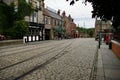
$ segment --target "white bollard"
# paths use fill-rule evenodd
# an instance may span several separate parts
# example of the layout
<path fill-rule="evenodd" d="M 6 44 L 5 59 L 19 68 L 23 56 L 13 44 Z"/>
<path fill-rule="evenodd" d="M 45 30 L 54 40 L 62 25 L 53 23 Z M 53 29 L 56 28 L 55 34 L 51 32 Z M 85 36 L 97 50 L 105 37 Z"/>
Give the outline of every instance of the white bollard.
<path fill-rule="evenodd" d="M 27 41 L 27 36 L 24 36 L 23 39 L 23 43 L 26 43 Z"/>

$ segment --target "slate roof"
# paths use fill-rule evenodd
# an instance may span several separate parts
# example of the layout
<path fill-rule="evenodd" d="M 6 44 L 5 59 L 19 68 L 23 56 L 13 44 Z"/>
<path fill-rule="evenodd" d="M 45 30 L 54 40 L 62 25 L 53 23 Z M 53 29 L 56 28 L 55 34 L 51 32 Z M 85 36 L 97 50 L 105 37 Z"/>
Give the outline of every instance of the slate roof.
<path fill-rule="evenodd" d="M 46 9 L 43 9 L 43 14 L 47 16 L 51 16 L 50 15 Z"/>
<path fill-rule="evenodd" d="M 57 19 L 61 20 L 61 16 L 54 12 L 47 9 L 44 10 L 49 14 L 49 16 L 54 18 Z"/>

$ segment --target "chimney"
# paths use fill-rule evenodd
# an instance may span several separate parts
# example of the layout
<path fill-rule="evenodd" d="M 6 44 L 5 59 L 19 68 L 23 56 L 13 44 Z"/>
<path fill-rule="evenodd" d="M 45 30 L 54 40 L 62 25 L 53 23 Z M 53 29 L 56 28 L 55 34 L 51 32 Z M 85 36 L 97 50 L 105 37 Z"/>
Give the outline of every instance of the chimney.
<path fill-rule="evenodd" d="M 72 20 L 70 13 L 68 17 L 71 22 Z"/>
<path fill-rule="evenodd" d="M 71 18 L 71 17 L 70 13 L 68 17 Z"/>
<path fill-rule="evenodd" d="M 65 17 L 66 15 L 65 11 L 63 11 L 62 16 Z"/>
<path fill-rule="evenodd" d="M 57 12 L 58 15 L 60 15 L 60 8 Z"/>

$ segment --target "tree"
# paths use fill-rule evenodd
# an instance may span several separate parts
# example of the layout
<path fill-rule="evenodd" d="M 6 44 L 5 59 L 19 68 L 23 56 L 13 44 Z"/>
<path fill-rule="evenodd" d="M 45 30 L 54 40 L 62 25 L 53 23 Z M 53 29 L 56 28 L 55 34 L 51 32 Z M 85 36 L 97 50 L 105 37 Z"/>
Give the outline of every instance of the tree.
<path fill-rule="evenodd" d="M 34 10 L 32 4 L 33 3 L 28 3 L 24 1 L 26 0 L 18 0 L 18 10 L 19 11 L 15 12 L 15 19 L 18 20 L 23 20 L 25 16 L 30 16 L 31 14 L 31 12 L 32 14 Z"/>
<path fill-rule="evenodd" d="M 91 3 L 93 8 L 92 15 L 93 18 L 98 17 L 101 19 L 106 21 L 107 20 L 111 20 L 112 22 L 113 27 L 116 29 L 118 28 L 119 25 L 120 27 L 120 9 L 119 11 L 120 5 L 120 1 L 118 0 L 114 1 L 116 0 L 85 0 L 85 5 L 87 1 L 88 2 Z M 73 5 L 75 2 L 75 0 L 73 0 L 70 2 L 70 5 Z M 65 0 L 67 1 L 69 0 Z M 79 0 L 76 0 L 77 1 Z"/>
<path fill-rule="evenodd" d="M 94 33 L 94 30 L 96 29 L 92 28 L 88 28 L 87 30 L 87 34 L 91 37 L 93 37 Z"/>
<path fill-rule="evenodd" d="M 79 27 L 78 25 L 77 29 L 79 33 L 84 33 L 85 31 L 86 30 L 82 27 Z"/>
<path fill-rule="evenodd" d="M 16 21 L 14 22 L 14 26 L 10 29 L 10 33 L 9 33 L 12 37 L 16 39 L 16 38 L 20 39 L 18 38 L 23 38 L 23 36 L 29 32 L 28 30 L 28 26 L 24 20 L 19 20 L 21 21 Z"/>
<path fill-rule="evenodd" d="M 78 25 L 77 29 L 79 33 L 87 34 L 91 37 L 93 37 L 94 33 L 95 28 L 94 30 L 94 28 L 89 28 L 79 27 Z"/>
<path fill-rule="evenodd" d="M 12 26 L 14 19 L 13 21 L 14 12 L 14 8 L 12 4 L 10 5 L 8 5 L 4 3 L 0 3 L 0 33 L 6 35 L 6 33 L 8 30 L 7 29 L 13 26 L 13 24 Z"/>
<path fill-rule="evenodd" d="M 24 18 L 26 16 L 32 15 L 30 14 L 33 13 L 34 10 L 31 3 L 26 3 L 25 0 L 18 0 L 18 9 L 16 12 L 14 9 L 15 7 L 14 3 L 12 3 L 9 5 L 6 4 L 2 2 L 0 2 L 0 34 L 4 34 L 4 35 L 13 37 L 14 38 L 22 38 L 22 36 L 26 34 L 27 32 L 28 34 L 28 27 L 27 29 L 28 25 L 25 23 Z"/>

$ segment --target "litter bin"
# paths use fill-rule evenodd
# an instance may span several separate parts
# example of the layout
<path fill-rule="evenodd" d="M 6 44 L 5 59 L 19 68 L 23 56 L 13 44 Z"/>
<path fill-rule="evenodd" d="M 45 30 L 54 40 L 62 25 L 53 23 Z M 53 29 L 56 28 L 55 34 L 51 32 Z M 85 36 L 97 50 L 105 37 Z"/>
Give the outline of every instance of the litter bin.
<path fill-rule="evenodd" d="M 112 49 L 112 42 L 110 40 L 109 45 L 109 49 Z"/>

